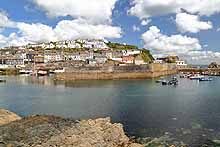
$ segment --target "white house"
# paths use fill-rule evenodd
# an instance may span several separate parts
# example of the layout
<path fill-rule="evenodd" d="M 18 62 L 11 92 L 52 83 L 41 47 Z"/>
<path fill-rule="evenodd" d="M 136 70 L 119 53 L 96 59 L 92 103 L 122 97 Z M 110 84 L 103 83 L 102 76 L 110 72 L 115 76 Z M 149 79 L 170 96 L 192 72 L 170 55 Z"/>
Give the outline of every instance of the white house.
<path fill-rule="evenodd" d="M 177 62 L 176 60 L 176 64 L 177 68 L 182 69 L 183 68 L 187 68 L 187 66 L 186 62 L 182 60 L 178 60 Z"/>
<path fill-rule="evenodd" d="M 141 55 L 139 55 L 135 57 L 134 61 L 135 65 L 139 65 L 148 64 L 146 63 L 145 63 Z"/>
<path fill-rule="evenodd" d="M 45 53 L 44 56 L 44 63 L 53 62 L 57 62 L 65 60 L 64 59 L 61 53 Z"/>
<path fill-rule="evenodd" d="M 98 64 L 103 64 L 107 61 L 107 57 L 105 56 L 100 56 L 102 55 L 98 56 L 95 56 L 94 58 Z"/>
<path fill-rule="evenodd" d="M 97 40 L 93 39 L 95 40 L 84 40 L 83 43 L 83 48 L 87 48 L 92 49 L 93 48 L 100 49 L 104 49 L 109 48 L 103 40 Z"/>
<path fill-rule="evenodd" d="M 138 55 L 142 52 L 139 50 L 122 50 L 123 56 L 137 55 Z"/>
<path fill-rule="evenodd" d="M 66 42 L 67 41 L 58 41 L 60 42 L 56 42 L 56 48 L 67 48 L 68 46 Z"/>
<path fill-rule="evenodd" d="M 81 59 L 80 54 L 78 53 L 68 53 L 67 55 L 67 53 L 64 55 L 66 60 L 80 61 Z"/>
<path fill-rule="evenodd" d="M 158 64 L 162 64 L 163 62 L 163 60 L 156 59 L 155 61 L 154 59 L 154 63 Z"/>

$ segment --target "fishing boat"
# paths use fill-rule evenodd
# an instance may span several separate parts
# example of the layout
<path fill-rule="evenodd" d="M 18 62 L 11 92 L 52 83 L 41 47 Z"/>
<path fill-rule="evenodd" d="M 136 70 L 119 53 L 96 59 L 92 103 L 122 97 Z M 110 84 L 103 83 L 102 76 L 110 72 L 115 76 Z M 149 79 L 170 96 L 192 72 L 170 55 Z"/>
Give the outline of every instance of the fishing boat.
<path fill-rule="evenodd" d="M 158 79 L 160 80 L 156 80 L 156 83 L 161 83 L 165 81 L 165 79 L 163 78 Z"/>
<path fill-rule="evenodd" d="M 18 73 L 23 74 L 30 74 L 34 71 L 30 70 L 27 70 L 23 69 L 18 71 L 20 72 Z"/>
<path fill-rule="evenodd" d="M 182 78 L 187 78 L 189 76 L 185 74 L 180 74 L 179 77 Z"/>
<path fill-rule="evenodd" d="M 165 80 L 164 80 L 160 83 L 163 85 L 168 85 L 169 81 Z"/>
<path fill-rule="evenodd" d="M 204 78 L 204 76 L 199 74 L 197 74 L 195 75 L 190 77 L 191 80 L 199 80 L 203 78 Z"/>
<path fill-rule="evenodd" d="M 58 69 L 54 70 L 54 73 L 64 73 L 65 71 L 64 67 L 63 69 Z"/>
<path fill-rule="evenodd" d="M 168 84 L 171 85 L 178 85 L 178 81 L 179 82 L 176 77 L 173 77 L 172 80 L 170 80 Z"/>
<path fill-rule="evenodd" d="M 163 85 L 178 85 L 178 81 L 179 82 L 175 76 L 173 79 L 172 77 L 172 79 L 168 81 L 169 80 L 164 80 L 160 83 Z"/>
<path fill-rule="evenodd" d="M 0 83 L 6 83 L 6 80 L 2 79 L 0 79 Z"/>
<path fill-rule="evenodd" d="M 37 73 L 38 76 L 44 76 L 48 75 L 48 72 L 43 70 L 39 70 Z"/>

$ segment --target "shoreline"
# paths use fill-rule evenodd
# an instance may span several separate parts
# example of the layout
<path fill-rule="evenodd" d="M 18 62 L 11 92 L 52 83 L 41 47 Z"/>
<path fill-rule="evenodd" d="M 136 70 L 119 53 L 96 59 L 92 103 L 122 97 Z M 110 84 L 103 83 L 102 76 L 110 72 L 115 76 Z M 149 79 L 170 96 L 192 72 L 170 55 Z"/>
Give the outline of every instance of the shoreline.
<path fill-rule="evenodd" d="M 67 147 L 95 147 L 99 146 L 108 147 L 144 147 L 143 145 L 136 143 L 127 137 L 124 132 L 122 124 L 116 123 L 111 123 L 110 118 L 101 118 L 85 120 L 79 120 L 81 121 L 71 119 L 48 115 L 38 115 L 30 116 L 22 118 L 11 112 L 7 110 L 0 109 L 0 146 L 15 147 L 13 146 L 36 147 L 58 146 Z"/>
<path fill-rule="evenodd" d="M 137 138 L 133 136 L 128 137 L 125 132 L 122 124 L 118 123 L 112 123 L 110 117 L 104 118 L 100 118 L 84 120 L 74 120 L 70 118 L 65 118 L 57 116 L 49 115 L 34 115 L 25 117 L 21 117 L 12 112 L 4 109 L 0 109 L 0 146 L 15 147 L 13 146 L 32 147 L 47 147 L 51 146 L 74 147 L 98 147 L 96 146 L 105 147 L 189 147 L 189 145 L 183 144 L 185 143 L 175 138 L 173 138 L 172 133 L 167 132 L 162 136 L 155 138 L 153 137 Z M 212 147 L 220 145 L 220 140 L 209 140 L 204 139 L 199 142 L 196 146 L 208 146 Z"/>

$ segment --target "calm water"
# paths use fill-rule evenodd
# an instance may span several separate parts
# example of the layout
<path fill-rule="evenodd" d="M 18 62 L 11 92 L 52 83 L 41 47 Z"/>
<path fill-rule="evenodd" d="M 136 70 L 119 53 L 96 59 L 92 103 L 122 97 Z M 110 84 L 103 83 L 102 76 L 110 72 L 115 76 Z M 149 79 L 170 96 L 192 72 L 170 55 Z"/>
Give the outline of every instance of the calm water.
<path fill-rule="evenodd" d="M 0 107 L 13 111 L 23 116 L 26 116 L 32 114 L 52 114 L 67 117 L 71 117 L 75 119 L 84 119 L 110 116 L 114 122 L 119 122 L 123 124 L 127 133 L 133 135 L 143 137 L 151 136 L 156 137 L 163 135 L 166 132 L 171 132 L 175 136 L 189 142 L 192 136 L 211 138 L 218 139 L 220 128 L 220 78 L 216 77 L 212 82 L 199 82 L 186 79 L 180 79 L 180 83 L 177 87 L 169 86 L 161 86 L 160 84 L 156 84 L 154 80 L 132 80 L 110 81 L 80 81 L 72 83 L 54 83 L 50 78 L 22 77 L 16 76 L 18 77 L 1 77 L 1 79 L 6 79 L 8 83 L 0 83 Z"/>

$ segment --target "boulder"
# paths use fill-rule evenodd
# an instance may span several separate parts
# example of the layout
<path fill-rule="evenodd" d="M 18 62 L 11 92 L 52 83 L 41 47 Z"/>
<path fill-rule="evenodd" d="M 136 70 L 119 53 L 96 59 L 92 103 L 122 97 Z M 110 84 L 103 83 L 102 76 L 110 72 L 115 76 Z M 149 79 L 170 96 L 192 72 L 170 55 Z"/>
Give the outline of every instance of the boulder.
<path fill-rule="evenodd" d="M 9 110 L 0 109 L 0 126 L 3 125 L 7 124 L 14 121 L 22 119 L 21 118 L 21 117 L 12 112 L 8 111 Z"/>

